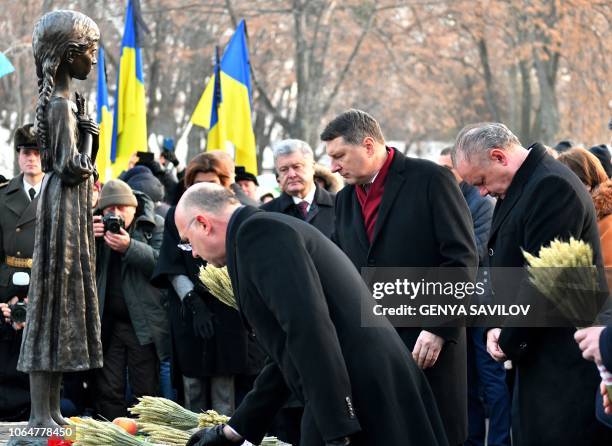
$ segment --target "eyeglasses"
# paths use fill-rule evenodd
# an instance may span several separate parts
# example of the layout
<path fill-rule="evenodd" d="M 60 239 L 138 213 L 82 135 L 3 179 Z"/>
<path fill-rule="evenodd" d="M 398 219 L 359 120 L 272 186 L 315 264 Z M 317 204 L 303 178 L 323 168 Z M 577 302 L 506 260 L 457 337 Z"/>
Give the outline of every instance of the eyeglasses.
<path fill-rule="evenodd" d="M 183 251 L 190 252 L 192 251 L 192 247 L 190 243 L 181 243 L 177 244 L 177 247 Z"/>
<path fill-rule="evenodd" d="M 188 252 L 192 252 L 192 248 L 191 243 L 187 242 L 185 243 L 181 243 L 177 244 L 177 246 L 180 250 Z M 187 230 L 189 230 L 191 226 L 196 219 L 196 217 L 192 218 L 187 227 Z"/>

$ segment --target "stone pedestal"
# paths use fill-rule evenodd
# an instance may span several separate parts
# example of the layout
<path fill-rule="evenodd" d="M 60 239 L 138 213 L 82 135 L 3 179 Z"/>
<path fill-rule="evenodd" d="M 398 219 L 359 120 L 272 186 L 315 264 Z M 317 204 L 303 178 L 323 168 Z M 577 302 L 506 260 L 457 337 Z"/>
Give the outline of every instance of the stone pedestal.
<path fill-rule="evenodd" d="M 49 437 L 11 437 L 8 442 L 6 446 L 48 446 Z"/>

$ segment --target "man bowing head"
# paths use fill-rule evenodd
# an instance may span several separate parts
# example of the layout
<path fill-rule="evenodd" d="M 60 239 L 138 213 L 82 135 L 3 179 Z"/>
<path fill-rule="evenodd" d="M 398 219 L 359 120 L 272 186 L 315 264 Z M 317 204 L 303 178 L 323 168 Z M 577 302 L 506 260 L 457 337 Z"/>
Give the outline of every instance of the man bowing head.
<path fill-rule="evenodd" d="M 277 411 L 282 408 L 291 392 L 305 405 L 300 446 L 346 445 L 373 446 L 444 445 L 448 444 L 433 396 L 426 379 L 411 357 L 405 354 L 403 343 L 390 324 L 362 329 L 360 321 L 360 306 L 363 299 L 371 300 L 372 296 L 349 259 L 319 231 L 304 221 L 279 213 L 267 213 L 238 203 L 231 192 L 215 184 L 197 184 L 188 189 L 176 208 L 176 224 L 183 242 L 191 244 L 192 254 L 203 258 L 217 267 L 227 265 L 237 303 L 244 321 L 270 358 L 252 388 L 227 424 L 201 430 L 193 435 L 187 446 L 224 445 L 241 444 L 244 438 L 254 444 L 260 443 Z"/>

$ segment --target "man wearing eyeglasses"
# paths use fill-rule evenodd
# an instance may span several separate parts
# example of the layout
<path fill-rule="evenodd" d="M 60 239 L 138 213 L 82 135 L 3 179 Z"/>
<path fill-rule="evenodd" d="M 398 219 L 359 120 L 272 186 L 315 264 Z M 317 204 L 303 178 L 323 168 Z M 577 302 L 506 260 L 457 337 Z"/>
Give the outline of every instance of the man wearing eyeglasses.
<path fill-rule="evenodd" d="M 192 256 L 203 258 L 216 267 L 227 266 L 237 303 L 245 324 L 253 331 L 269 358 L 254 385 L 227 424 L 201 430 L 193 435 L 186 446 L 217 446 L 242 444 L 244 439 L 259 445 L 271 422 L 291 393 L 305 406 L 299 445 L 305 446 L 440 446 L 448 444 L 434 397 L 424 375 L 410 355 L 406 355 L 403 341 L 385 318 L 375 327 L 361 327 L 360 304 L 372 301 L 370 292 L 351 262 L 334 243 L 309 224 L 279 213 L 267 213 L 248 206 L 242 206 L 229 191 L 216 184 L 197 184 L 188 189 L 176 207 L 175 221 L 181 239 L 192 246 Z"/>
<path fill-rule="evenodd" d="M 148 282 L 157 261 L 162 240 L 164 221 L 154 211 L 154 203 L 145 195 L 132 189 L 122 180 L 109 180 L 102 189 L 97 209 L 103 214 L 94 217 L 94 234 L 97 239 L 96 248 L 97 257 L 96 274 L 102 324 L 102 338 L 104 354 L 104 366 L 96 372 L 96 400 L 98 404 L 97 412 L 107 419 L 125 416 L 130 402 L 125 400 L 125 372 L 126 368 L 134 397 L 157 394 L 159 385 L 159 360 L 169 360 L 169 338 L 167 316 L 161 300 L 161 293 Z"/>

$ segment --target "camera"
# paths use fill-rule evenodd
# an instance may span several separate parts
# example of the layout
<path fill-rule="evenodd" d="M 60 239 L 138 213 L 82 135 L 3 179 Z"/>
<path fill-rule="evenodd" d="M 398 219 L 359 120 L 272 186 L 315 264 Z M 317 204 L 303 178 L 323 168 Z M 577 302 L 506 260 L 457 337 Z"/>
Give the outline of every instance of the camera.
<path fill-rule="evenodd" d="M 23 323 L 26 321 L 27 311 L 27 305 L 24 301 L 20 301 L 8 306 L 11 312 L 11 318 L 12 322 L 17 323 Z"/>
<path fill-rule="evenodd" d="M 103 217 L 102 221 L 104 225 L 104 231 L 109 231 L 116 234 L 120 233 L 121 228 L 125 227 L 124 221 L 122 217 L 112 213 L 108 213 Z"/>
<path fill-rule="evenodd" d="M 18 297 L 19 301 L 16 303 L 8 306 L 11 312 L 11 320 L 15 323 L 23 323 L 26 321 L 27 311 L 27 305 L 23 300 L 27 296 L 30 282 L 30 275 L 26 272 L 15 272 L 12 277 L 12 285 L 11 294 Z"/>

